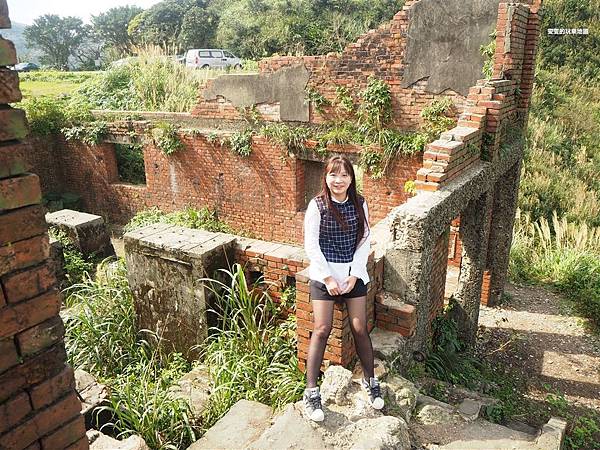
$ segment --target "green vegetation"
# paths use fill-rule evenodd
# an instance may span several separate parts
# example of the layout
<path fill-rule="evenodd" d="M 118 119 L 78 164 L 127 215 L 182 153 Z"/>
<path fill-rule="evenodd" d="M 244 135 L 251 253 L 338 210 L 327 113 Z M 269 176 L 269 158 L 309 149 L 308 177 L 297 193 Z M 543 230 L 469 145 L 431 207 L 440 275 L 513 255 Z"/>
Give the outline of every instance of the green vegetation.
<path fill-rule="evenodd" d="M 283 314 L 282 305 L 277 305 L 266 292 L 248 285 L 242 267 L 237 263 L 230 271 L 223 271 L 226 281 L 214 283 L 213 287 L 217 300 L 216 314 L 218 318 L 219 326 L 213 330 L 204 352 L 204 360 L 210 371 L 211 382 L 216 387 L 211 392 L 208 409 L 204 418 L 204 423 L 208 428 L 221 417 L 239 400 L 243 398 L 264 403 L 277 408 L 300 399 L 304 388 L 304 375 L 299 371 L 296 350 L 296 327 L 295 316 L 291 315 L 284 321 L 278 318 Z"/>
<path fill-rule="evenodd" d="M 154 125 L 151 131 L 154 143 L 164 154 L 168 156 L 183 148 L 183 143 L 178 134 L 178 128 L 175 124 L 167 122 L 159 122 Z"/>
<path fill-rule="evenodd" d="M 146 184 L 145 167 L 142 145 L 129 145 L 115 144 L 115 153 L 120 181 L 135 184 Z"/>
<path fill-rule="evenodd" d="M 203 229 L 209 231 L 230 233 L 234 231 L 226 224 L 218 219 L 217 213 L 207 208 L 203 208 L 199 210 L 191 207 L 188 207 L 183 210 L 170 213 L 163 212 L 157 208 L 154 208 L 137 213 L 123 229 L 127 232 L 149 225 L 157 223 L 164 223 L 196 229 Z"/>
<path fill-rule="evenodd" d="M 534 222 L 526 215 L 518 215 L 515 226 L 509 273 L 514 280 L 549 284 L 573 301 L 575 309 L 585 317 L 589 318 L 595 327 L 600 326 L 600 228 L 591 228 L 584 224 L 569 223 L 565 217 L 560 219 L 555 215 L 550 223 L 544 217 Z"/>
<path fill-rule="evenodd" d="M 216 294 L 216 314 L 219 326 L 213 329 L 202 350 L 204 361 L 208 366 L 211 383 L 211 397 L 203 417 L 194 417 L 187 402 L 172 395 L 169 388 L 192 367 L 177 353 L 165 354 L 160 351 L 159 337 L 145 330 L 143 335 L 136 330 L 133 297 L 127 281 L 124 261 L 100 264 L 96 280 L 88 277 L 68 290 L 66 304 L 70 308 L 65 314 L 66 332 L 65 341 L 70 364 L 93 374 L 110 388 L 110 405 L 103 408 L 113 413 L 113 425 L 121 438 L 138 433 L 152 449 L 173 449 L 186 448 L 241 398 L 264 402 L 276 408 L 298 399 L 304 390 L 303 374 L 297 369 L 295 330 L 295 318 L 290 307 L 294 294 L 293 289 L 286 290 L 279 305 L 274 303 L 266 291 L 248 285 L 241 266 L 235 265 L 231 271 L 223 271 L 222 281 L 206 279 Z"/>
<path fill-rule="evenodd" d="M 110 389 L 110 405 L 106 407 L 113 415 L 113 422 L 120 437 L 138 433 L 152 449 L 173 449 L 186 448 L 199 437 L 200 429 L 193 419 L 188 405 L 185 401 L 173 397 L 167 390 L 175 381 L 189 371 L 190 365 L 177 354 L 164 355 L 158 352 L 157 336 L 153 336 L 153 341 L 146 340 L 151 334 L 144 332 L 145 340 L 137 333 L 133 297 L 126 278 L 126 269 L 122 260 L 117 263 L 103 264 L 98 269 L 102 275 L 95 280 L 88 277 L 69 291 L 65 304 L 71 308 L 65 316 L 66 333 L 65 340 L 69 362 L 74 368 L 81 368 L 93 374 Z"/>
<path fill-rule="evenodd" d="M 64 268 L 66 280 L 66 284 L 65 288 L 81 283 L 87 277 L 94 274 L 95 268 L 97 261 L 95 257 L 86 257 L 76 248 L 71 240 L 66 233 L 54 227 L 49 227 L 49 233 L 50 237 L 57 240 L 62 244 L 64 261 Z"/>
<path fill-rule="evenodd" d="M 247 128 L 242 131 L 235 132 L 228 138 L 228 142 L 230 146 L 232 151 L 237 154 L 244 157 L 248 157 L 252 152 L 252 137 L 254 133 L 251 128 Z"/>

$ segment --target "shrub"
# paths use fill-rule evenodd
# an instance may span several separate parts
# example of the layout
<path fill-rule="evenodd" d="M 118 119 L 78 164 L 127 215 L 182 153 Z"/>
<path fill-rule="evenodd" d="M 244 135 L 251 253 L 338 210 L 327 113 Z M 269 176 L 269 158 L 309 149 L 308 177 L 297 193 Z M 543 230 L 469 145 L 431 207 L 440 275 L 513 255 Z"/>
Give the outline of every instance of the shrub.
<path fill-rule="evenodd" d="M 127 232 L 152 224 L 157 223 L 166 223 L 196 229 L 202 229 L 213 232 L 224 232 L 228 233 L 233 231 L 228 225 L 218 219 L 216 211 L 205 208 L 197 209 L 187 206 L 184 210 L 168 213 L 163 212 L 157 208 L 153 208 L 137 213 L 123 229 Z"/>
<path fill-rule="evenodd" d="M 510 276 L 517 280 L 551 284 L 573 301 L 576 310 L 589 319 L 596 326 L 600 325 L 600 228 L 588 228 L 587 225 L 568 222 L 565 218 L 561 219 L 555 214 L 550 224 L 544 217 L 533 223 L 527 214 L 518 213 L 515 224 L 509 271 Z"/>
<path fill-rule="evenodd" d="M 93 276 L 95 269 L 95 257 L 85 257 L 74 245 L 66 233 L 54 227 L 49 227 L 49 236 L 59 241 L 62 245 L 64 261 L 65 263 L 64 268 L 67 285 L 63 287 L 68 287 L 82 283 L 91 273 Z"/>
<path fill-rule="evenodd" d="M 177 132 L 178 129 L 176 125 L 166 122 L 158 122 L 151 131 L 153 139 L 155 145 L 167 156 L 171 155 L 184 146 Z"/>
<path fill-rule="evenodd" d="M 19 105 L 25 110 L 29 125 L 30 130 L 33 134 L 41 136 L 59 133 L 65 122 L 65 116 L 64 112 L 65 106 L 65 100 L 51 97 L 34 97 L 24 99 Z"/>
<path fill-rule="evenodd" d="M 254 133 L 251 128 L 247 128 L 246 130 L 234 132 L 229 138 L 228 140 L 232 151 L 237 154 L 244 157 L 248 157 L 252 152 L 252 137 Z"/>

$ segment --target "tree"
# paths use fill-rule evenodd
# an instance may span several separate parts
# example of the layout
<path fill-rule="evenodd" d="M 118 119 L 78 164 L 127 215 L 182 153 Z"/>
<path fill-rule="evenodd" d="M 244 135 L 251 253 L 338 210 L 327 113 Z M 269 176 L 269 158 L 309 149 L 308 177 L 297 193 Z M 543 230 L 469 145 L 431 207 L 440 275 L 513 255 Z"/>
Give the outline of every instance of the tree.
<path fill-rule="evenodd" d="M 44 54 L 40 59 L 43 64 L 47 64 L 62 70 L 68 70 L 69 66 L 69 58 L 76 55 L 85 39 L 89 34 L 89 28 L 83 24 L 82 20 L 76 17 L 66 17 L 62 18 L 57 15 L 48 14 L 35 19 L 33 25 L 25 27 L 24 35 L 29 47 L 40 49 Z"/>
<path fill-rule="evenodd" d="M 128 28 L 128 34 L 135 44 L 142 45 L 157 45 L 171 49 L 179 49 L 179 36 L 184 15 L 191 5 L 191 2 L 183 2 L 175 0 L 165 0 L 157 4 L 135 16 L 130 22 Z"/>
<path fill-rule="evenodd" d="M 178 43 L 181 49 L 198 48 L 208 48 L 212 46 L 214 39 L 219 19 L 218 15 L 212 10 L 206 7 L 206 5 L 198 6 L 198 5 L 190 8 L 183 16 Z"/>
<path fill-rule="evenodd" d="M 135 6 L 123 6 L 109 9 L 105 12 L 91 18 L 94 34 L 109 47 L 114 48 L 120 56 L 131 53 L 132 40 L 127 31 L 129 24 L 134 17 L 143 12 L 142 8 Z"/>

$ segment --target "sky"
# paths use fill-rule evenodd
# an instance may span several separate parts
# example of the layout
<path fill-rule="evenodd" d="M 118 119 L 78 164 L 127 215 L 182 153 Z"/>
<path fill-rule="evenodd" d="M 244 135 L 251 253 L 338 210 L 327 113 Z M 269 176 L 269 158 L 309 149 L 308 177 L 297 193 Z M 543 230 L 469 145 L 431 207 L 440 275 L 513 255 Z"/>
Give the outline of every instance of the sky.
<path fill-rule="evenodd" d="M 12 23 L 13 22 L 31 25 L 36 18 L 45 14 L 55 14 L 61 16 L 74 16 L 79 17 L 89 24 L 91 15 L 97 15 L 113 7 L 129 5 L 136 5 L 145 9 L 159 2 L 161 0 L 97 0 L 93 1 L 87 0 L 8 0 L 9 12 Z"/>

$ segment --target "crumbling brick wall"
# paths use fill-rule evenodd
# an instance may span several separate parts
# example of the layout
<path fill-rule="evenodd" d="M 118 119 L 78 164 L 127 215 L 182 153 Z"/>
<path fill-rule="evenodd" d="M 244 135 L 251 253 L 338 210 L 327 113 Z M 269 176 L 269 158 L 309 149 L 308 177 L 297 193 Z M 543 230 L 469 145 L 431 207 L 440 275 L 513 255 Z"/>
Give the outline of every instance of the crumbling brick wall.
<path fill-rule="evenodd" d="M 26 133 L 26 126 L 23 112 L 5 105 L 21 101 L 17 75 L 6 67 L 17 63 L 13 43 L 0 38 L 0 104 L 4 105 L 0 118 L 0 449 L 88 449 L 83 418 L 80 414 L 81 405 L 74 387 L 73 371 L 67 364 L 63 340 L 64 328 L 59 313 L 61 298 L 57 289 L 55 276 L 49 265 L 49 245 L 38 176 L 27 171 L 26 153 L 35 152 L 36 148 L 24 144 L 22 140 Z M 0 28 L 10 28 L 6 0 L 0 0 Z"/>
<path fill-rule="evenodd" d="M 392 126 L 403 130 L 415 130 L 423 123 L 420 112 L 436 98 L 443 96 L 452 97 L 460 113 L 464 107 L 465 97 L 450 89 L 440 94 L 434 94 L 426 90 L 427 80 L 419 80 L 410 87 L 402 88 L 402 80 L 411 6 L 419 0 L 409 0 L 391 21 L 367 32 L 355 42 L 348 45 L 340 55 L 333 53 L 326 55 L 295 57 L 297 56 L 284 56 L 268 58 L 259 62 L 260 73 L 273 73 L 280 69 L 301 64 L 307 68 L 310 74 L 307 90 L 313 90 L 324 96 L 332 105 L 318 108 L 311 104 L 309 123 L 319 124 L 340 116 L 333 105 L 337 96 L 336 91 L 337 87 L 346 87 L 358 104 L 358 93 L 367 86 L 368 80 L 371 76 L 386 81 L 390 87 L 393 112 Z M 243 114 L 226 99 L 205 100 L 201 95 L 192 115 L 200 117 L 239 120 L 243 119 Z M 273 112 L 277 105 L 260 104 L 258 110 L 264 120 L 276 121 L 280 119 Z"/>

